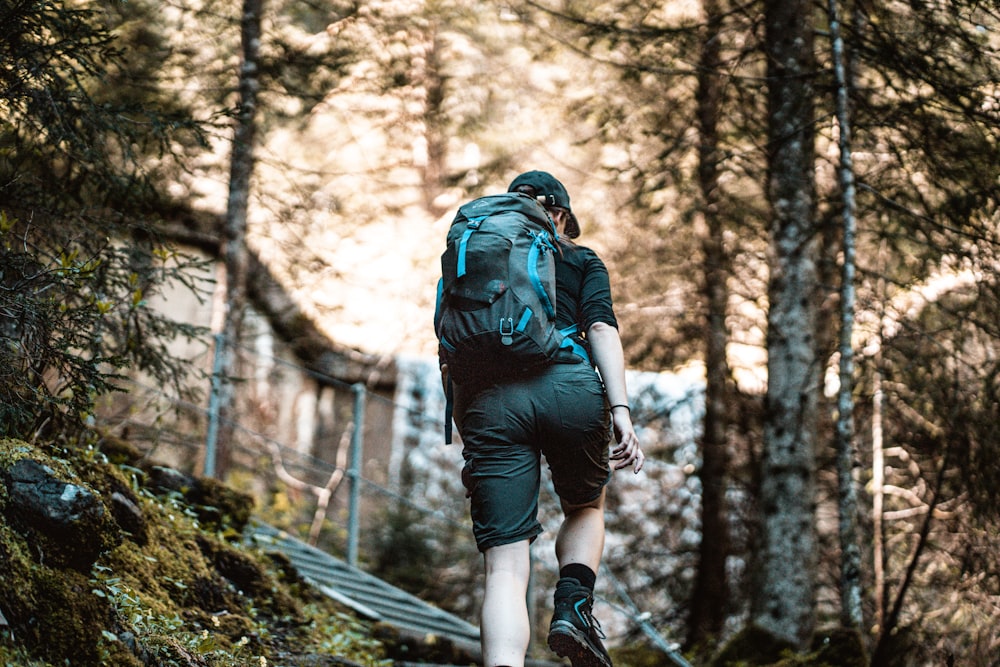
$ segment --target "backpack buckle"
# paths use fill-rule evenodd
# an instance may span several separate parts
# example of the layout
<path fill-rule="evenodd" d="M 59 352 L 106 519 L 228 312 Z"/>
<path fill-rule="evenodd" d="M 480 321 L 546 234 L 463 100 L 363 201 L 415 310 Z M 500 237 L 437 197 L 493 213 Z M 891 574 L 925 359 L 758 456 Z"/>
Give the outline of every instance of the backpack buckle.
<path fill-rule="evenodd" d="M 501 337 L 501 343 L 506 346 L 512 345 L 513 340 L 513 334 L 515 330 L 513 318 L 507 317 L 509 318 L 500 317 L 499 330 Z"/>

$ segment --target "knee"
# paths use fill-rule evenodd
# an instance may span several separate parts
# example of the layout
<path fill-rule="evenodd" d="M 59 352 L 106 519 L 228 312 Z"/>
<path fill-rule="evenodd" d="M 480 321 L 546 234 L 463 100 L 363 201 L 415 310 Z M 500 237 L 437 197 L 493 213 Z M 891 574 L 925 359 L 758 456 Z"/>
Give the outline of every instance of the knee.
<path fill-rule="evenodd" d="M 570 516 L 578 512 L 588 510 L 597 510 L 603 512 L 606 494 L 603 488 L 598 497 L 588 502 L 578 504 L 570 503 L 563 499 L 560 500 L 562 510 L 565 516 Z"/>
<path fill-rule="evenodd" d="M 530 571 L 530 553 L 528 540 L 524 540 L 513 543 L 502 545 L 488 549 L 484 552 L 485 573 L 488 578 L 493 577 L 522 578 L 526 580 Z"/>

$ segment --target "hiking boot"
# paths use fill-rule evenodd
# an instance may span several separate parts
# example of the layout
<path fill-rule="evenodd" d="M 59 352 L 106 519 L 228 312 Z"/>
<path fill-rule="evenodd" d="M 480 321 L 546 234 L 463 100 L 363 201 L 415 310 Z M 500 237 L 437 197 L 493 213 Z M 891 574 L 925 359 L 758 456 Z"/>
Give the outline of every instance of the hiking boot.
<path fill-rule="evenodd" d="M 593 594 L 591 590 L 581 585 L 576 579 L 565 577 L 559 580 L 554 594 L 554 611 L 548 635 L 548 647 L 561 657 L 569 657 L 573 667 L 612 667 L 612 662 L 602 642 L 604 635 L 592 614 Z"/>

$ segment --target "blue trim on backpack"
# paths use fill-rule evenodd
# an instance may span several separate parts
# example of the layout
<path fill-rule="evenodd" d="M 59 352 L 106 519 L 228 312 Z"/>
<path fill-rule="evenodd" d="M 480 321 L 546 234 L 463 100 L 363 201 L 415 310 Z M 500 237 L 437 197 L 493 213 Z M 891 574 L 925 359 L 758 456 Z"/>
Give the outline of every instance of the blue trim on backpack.
<path fill-rule="evenodd" d="M 526 307 L 524 312 L 521 317 L 516 328 L 516 331 L 523 332 L 527 326 L 533 314 L 532 310 Z"/>
<path fill-rule="evenodd" d="M 531 247 L 528 254 L 528 272 L 529 278 L 539 298 L 548 317 L 554 319 L 556 315 L 554 307 L 550 300 L 538 271 L 538 265 L 539 257 L 544 247 L 553 248 L 548 241 L 547 234 L 542 233 L 535 236 Z"/>
<path fill-rule="evenodd" d="M 589 355 L 584 347 L 577 342 L 573 335 L 579 332 L 579 328 L 577 324 L 573 324 L 560 330 L 559 333 L 563 335 L 563 339 L 559 348 L 566 348 L 583 359 L 588 363 L 591 363 Z"/>
<path fill-rule="evenodd" d="M 443 302 L 444 284 L 444 279 L 440 278 L 437 284 L 435 305 L 434 318 L 433 322 L 434 322 L 435 333 L 439 340 L 441 336 L 440 325 L 442 315 L 441 308 Z"/>
<path fill-rule="evenodd" d="M 478 230 L 482 222 L 487 216 L 483 216 L 478 218 L 472 219 L 467 223 L 467 228 L 458 242 L 456 276 L 458 279 L 466 274 L 466 252 L 469 239 L 474 232 Z"/>

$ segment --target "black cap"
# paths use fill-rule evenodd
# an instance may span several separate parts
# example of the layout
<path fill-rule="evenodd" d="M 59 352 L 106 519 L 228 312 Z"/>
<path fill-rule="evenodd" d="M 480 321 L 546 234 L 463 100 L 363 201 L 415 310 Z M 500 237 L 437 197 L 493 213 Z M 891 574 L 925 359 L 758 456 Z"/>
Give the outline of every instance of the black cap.
<path fill-rule="evenodd" d="M 510 184 L 507 192 L 521 191 L 523 186 L 529 187 L 534 191 L 528 194 L 535 197 L 545 206 L 565 209 L 569 214 L 569 219 L 566 224 L 565 235 L 570 238 L 577 238 L 580 234 L 579 224 L 570 207 L 570 198 L 566 189 L 561 183 L 549 173 L 541 171 L 529 171 L 517 176 Z"/>

